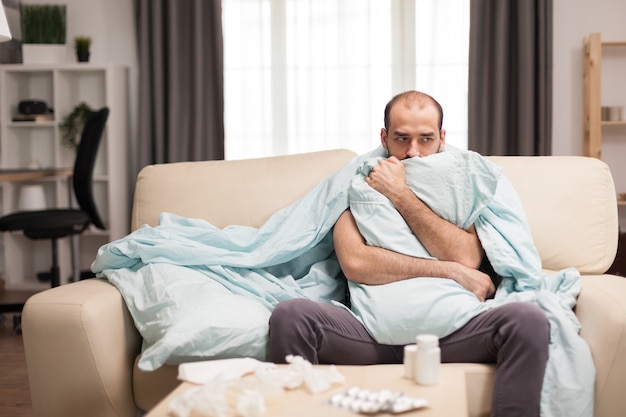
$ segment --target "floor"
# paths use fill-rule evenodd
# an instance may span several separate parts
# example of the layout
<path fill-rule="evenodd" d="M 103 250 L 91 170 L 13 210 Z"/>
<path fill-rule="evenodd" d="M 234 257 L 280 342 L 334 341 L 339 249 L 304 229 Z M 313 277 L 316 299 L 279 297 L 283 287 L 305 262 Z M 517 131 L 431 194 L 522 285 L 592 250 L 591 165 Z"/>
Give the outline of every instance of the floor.
<path fill-rule="evenodd" d="M 0 314 L 0 417 L 32 417 L 33 413 L 31 404 L 23 345 L 22 336 L 17 334 L 13 330 L 13 313 Z"/>

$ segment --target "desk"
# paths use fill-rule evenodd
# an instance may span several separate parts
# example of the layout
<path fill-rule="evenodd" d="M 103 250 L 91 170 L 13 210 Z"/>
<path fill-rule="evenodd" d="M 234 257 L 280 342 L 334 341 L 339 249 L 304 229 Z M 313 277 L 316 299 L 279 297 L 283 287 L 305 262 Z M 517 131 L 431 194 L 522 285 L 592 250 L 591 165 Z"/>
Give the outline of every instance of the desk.
<path fill-rule="evenodd" d="M 0 290 L 0 313 L 20 311 L 28 298 L 37 293 L 37 291 L 17 290 L 12 290 L 8 291 L 4 290 Z"/>
<path fill-rule="evenodd" d="M 65 176 L 71 176 L 74 171 L 70 168 L 52 168 L 48 169 L 0 169 L 0 182 L 16 182 L 36 180 L 48 177 Z"/>
<path fill-rule="evenodd" d="M 306 388 L 302 387 L 295 390 L 287 391 L 283 397 L 271 404 L 266 404 L 267 410 L 264 416 L 269 417 L 316 417 L 320 416 L 335 417 L 358 417 L 358 414 L 328 405 L 325 401 L 333 395 L 342 392 L 354 386 L 371 390 L 389 389 L 395 391 L 400 391 L 409 396 L 425 398 L 428 402 L 427 407 L 405 413 L 401 416 L 430 417 L 468 417 L 465 371 L 459 368 L 443 364 L 441 368 L 440 383 L 434 386 L 421 386 L 412 381 L 405 378 L 403 365 L 338 366 L 338 371 L 347 378 L 345 384 L 335 385 L 328 391 L 317 394 L 309 394 Z M 184 382 L 151 410 L 145 417 L 164 417 L 169 416 L 169 401 L 195 385 Z"/>

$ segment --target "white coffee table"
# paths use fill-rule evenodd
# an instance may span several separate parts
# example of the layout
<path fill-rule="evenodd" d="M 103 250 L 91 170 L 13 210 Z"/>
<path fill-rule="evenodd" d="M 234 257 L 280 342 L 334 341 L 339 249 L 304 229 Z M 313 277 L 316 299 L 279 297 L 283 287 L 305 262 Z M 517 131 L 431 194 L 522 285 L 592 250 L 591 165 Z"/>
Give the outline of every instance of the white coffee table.
<path fill-rule="evenodd" d="M 334 394 L 342 392 L 353 386 L 370 390 L 377 390 L 388 389 L 402 392 L 408 396 L 425 398 L 428 402 L 428 407 L 401 414 L 403 416 L 436 417 L 447 416 L 464 417 L 468 415 L 465 379 L 465 372 L 459 368 L 444 365 L 441 366 L 440 383 L 435 386 L 421 386 L 403 377 L 404 373 L 402 365 L 341 366 L 337 366 L 338 371 L 346 377 L 346 383 L 339 385 L 335 385 L 332 389 L 322 393 L 312 395 L 304 388 L 288 391 L 281 400 L 267 406 L 266 417 L 281 417 L 358 416 L 358 414 L 328 405 L 326 401 Z M 173 391 L 145 416 L 148 417 L 165 417 L 170 415 L 169 403 L 172 399 L 195 385 L 184 382 Z"/>

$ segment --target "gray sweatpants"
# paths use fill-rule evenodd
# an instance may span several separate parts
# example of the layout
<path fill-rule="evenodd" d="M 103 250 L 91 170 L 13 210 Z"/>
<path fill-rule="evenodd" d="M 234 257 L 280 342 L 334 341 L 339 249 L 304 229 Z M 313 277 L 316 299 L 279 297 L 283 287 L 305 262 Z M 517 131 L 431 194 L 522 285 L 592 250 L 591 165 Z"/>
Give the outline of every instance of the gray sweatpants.
<path fill-rule="evenodd" d="M 540 395 L 548 356 L 549 332 L 549 322 L 544 313 L 535 305 L 513 302 L 488 310 L 473 318 L 462 328 L 440 340 L 442 362 L 496 363 L 496 369 L 492 402 L 492 417 L 539 416 Z M 284 363 L 287 355 L 299 355 L 313 363 L 357 365 L 395 363 L 403 363 L 403 346 L 378 344 L 369 334 L 363 325 L 348 311 L 340 307 L 317 303 L 303 298 L 280 302 L 270 316 L 268 359 L 276 363 Z"/>

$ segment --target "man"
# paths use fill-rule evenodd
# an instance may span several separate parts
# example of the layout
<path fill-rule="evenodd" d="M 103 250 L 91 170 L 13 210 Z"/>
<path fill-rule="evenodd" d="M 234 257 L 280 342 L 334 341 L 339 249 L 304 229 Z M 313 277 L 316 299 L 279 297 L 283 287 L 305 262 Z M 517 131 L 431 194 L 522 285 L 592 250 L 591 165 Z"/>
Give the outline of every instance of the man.
<path fill-rule="evenodd" d="M 489 265 L 474 227 L 463 230 L 436 215 L 407 187 L 404 166 L 400 161 L 407 158 L 424 157 L 442 151 L 445 145 L 445 131 L 442 127 L 443 112 L 438 102 L 428 95 L 413 90 L 395 96 L 385 107 L 384 124 L 380 134 L 382 146 L 388 151 L 389 158 L 380 162 L 366 178 L 366 182 L 392 202 L 421 243 L 436 260 L 411 257 L 381 248 L 367 245 L 360 234 L 350 211 L 344 212 L 335 224 L 333 235 L 335 250 L 343 272 L 348 280 L 361 284 L 379 285 L 417 277 L 439 277 L 452 279 L 484 301 L 495 293 L 494 280 L 487 274 Z M 539 416 L 541 391 L 548 355 L 549 323 L 544 313 L 534 305 L 512 302 L 488 310 L 471 319 L 465 326 L 440 340 L 442 362 L 496 363 L 496 369 L 492 406 L 492 416 Z M 402 363 L 403 346 L 378 344 L 370 335 L 365 327 L 350 311 L 338 306 L 322 304 L 303 299 L 280 302 L 270 316 L 269 360 L 282 364 L 288 354 L 299 355 L 313 363 L 356 364 Z"/>

